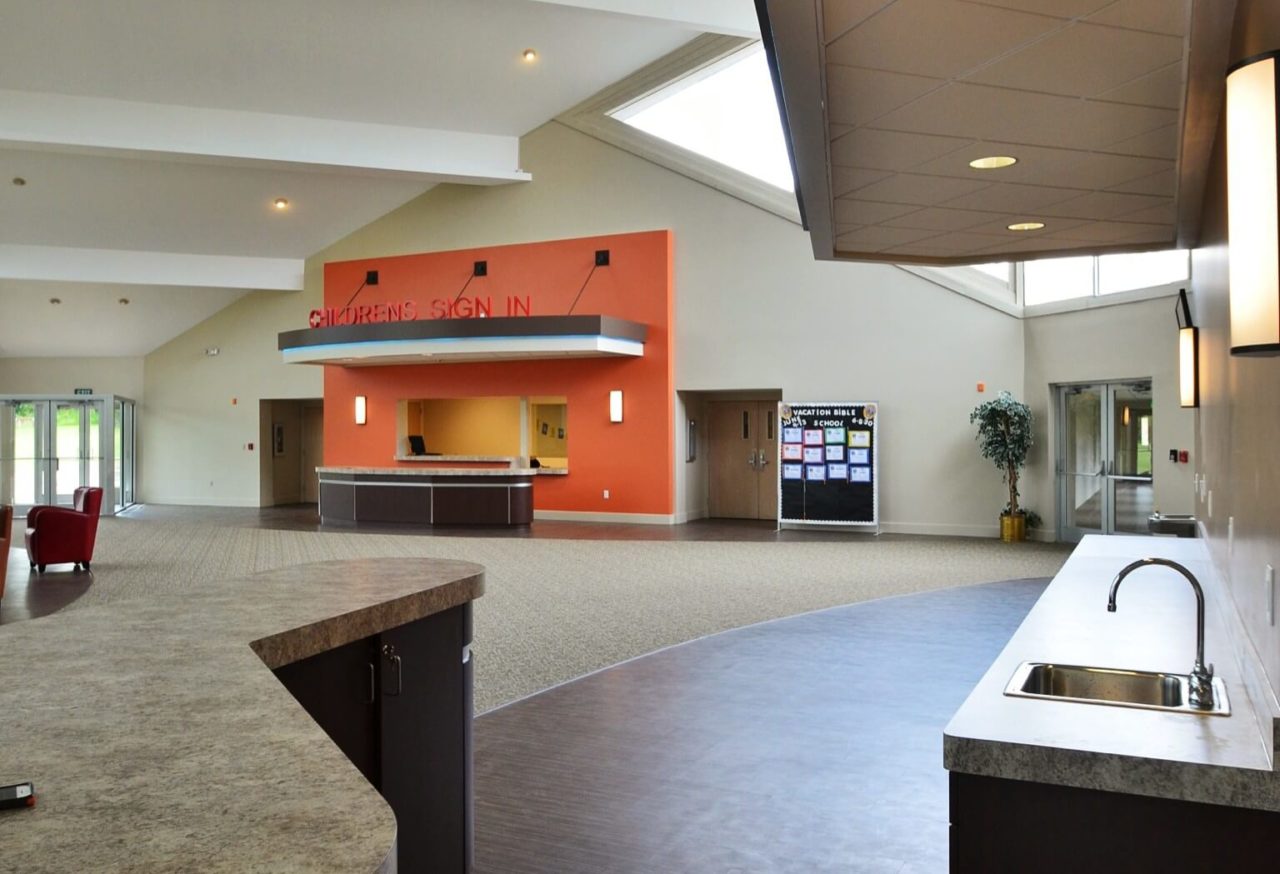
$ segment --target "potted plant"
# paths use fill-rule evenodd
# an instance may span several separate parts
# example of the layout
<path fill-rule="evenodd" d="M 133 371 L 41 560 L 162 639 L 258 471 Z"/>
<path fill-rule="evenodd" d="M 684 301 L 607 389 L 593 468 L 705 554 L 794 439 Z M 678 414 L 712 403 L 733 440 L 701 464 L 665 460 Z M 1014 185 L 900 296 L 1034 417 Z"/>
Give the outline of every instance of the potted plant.
<path fill-rule="evenodd" d="M 1000 518 L 1002 540 L 1009 542 L 1024 540 L 1027 520 L 1025 511 L 1019 507 L 1019 476 L 1033 442 L 1032 435 L 1033 417 L 1029 406 L 1014 399 L 1008 391 L 1001 391 L 996 398 L 980 405 L 971 412 L 970 421 L 978 424 L 977 438 L 982 456 L 991 460 L 1002 473 L 1009 490 L 1009 502 Z"/>

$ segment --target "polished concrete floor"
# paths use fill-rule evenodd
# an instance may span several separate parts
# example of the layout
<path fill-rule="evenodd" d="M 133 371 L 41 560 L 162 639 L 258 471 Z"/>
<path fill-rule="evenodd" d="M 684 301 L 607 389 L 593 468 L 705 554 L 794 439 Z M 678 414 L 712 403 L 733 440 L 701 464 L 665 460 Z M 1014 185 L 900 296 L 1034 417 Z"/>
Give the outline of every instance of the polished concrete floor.
<path fill-rule="evenodd" d="M 475 721 L 476 870 L 488 874 L 643 874 L 658 872 L 725 874 L 947 871 L 947 775 L 941 764 L 944 726 L 1042 593 L 1047 580 L 1022 580 L 936 591 L 830 609 L 717 634 L 623 663 L 484 714 Z"/>

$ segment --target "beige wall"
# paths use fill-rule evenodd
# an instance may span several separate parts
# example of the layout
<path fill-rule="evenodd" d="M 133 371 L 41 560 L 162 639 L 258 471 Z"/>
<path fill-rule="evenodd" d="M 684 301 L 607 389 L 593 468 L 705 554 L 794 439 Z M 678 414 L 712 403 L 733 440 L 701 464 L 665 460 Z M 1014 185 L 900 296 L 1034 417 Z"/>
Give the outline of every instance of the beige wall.
<path fill-rule="evenodd" d="M 781 387 L 786 398 L 797 400 L 878 400 L 882 411 L 881 508 L 889 530 L 990 535 L 1003 502 L 999 476 L 977 453 L 967 415 L 980 399 L 974 384 L 1022 391 L 1023 337 L 1020 321 L 890 266 L 814 261 L 807 234 L 798 226 L 554 122 L 523 138 L 521 165 L 535 176 L 533 183 L 489 188 L 442 185 L 308 259 L 307 293 L 319 295 L 324 261 L 671 227 L 675 241 L 675 367 L 679 391 L 713 391 Z M 686 471 L 683 416 L 676 419 L 676 479 L 678 516 L 705 506 L 704 487 Z M 589 289 L 582 308 L 592 307 Z"/>
<path fill-rule="evenodd" d="M 145 357 L 144 384 L 148 412 L 142 419 L 143 450 L 140 462 L 140 501 L 152 503 L 239 506 L 260 506 L 263 500 L 261 482 L 264 442 L 260 427 L 260 399 L 316 398 L 323 395 L 322 368 L 283 364 L 277 346 L 277 333 L 306 326 L 307 312 L 320 302 L 309 293 L 258 292 L 249 294 Z M 209 346 L 221 349 L 216 357 L 205 356 Z"/>
<path fill-rule="evenodd" d="M 1057 503 L 1055 476 L 1057 412 L 1053 405 L 1052 384 L 1149 378 L 1153 381 L 1153 480 L 1155 508 L 1167 513 L 1193 513 L 1193 465 L 1168 462 L 1168 449 L 1193 450 L 1195 414 L 1180 407 L 1178 393 L 1177 327 L 1174 314 L 1174 297 L 1163 298 L 1025 319 L 1026 366 L 1023 396 L 1036 418 L 1035 441 L 1021 489 L 1026 506 L 1041 514 L 1046 533 L 1057 530 Z"/>
<path fill-rule="evenodd" d="M 1264 571 L 1268 564 L 1280 569 L 1280 454 L 1276 449 L 1280 426 L 1280 358 L 1233 357 L 1229 354 L 1227 252 L 1224 129 L 1220 124 L 1210 182 L 1205 199 L 1201 245 L 1194 253 L 1195 318 L 1200 327 L 1200 401 L 1197 434 L 1197 469 L 1205 480 L 1196 508 L 1205 525 L 1215 565 L 1226 580 L 1239 613 L 1275 689 L 1280 695 L 1280 628 L 1268 623 Z M 1242 0 L 1238 8 L 1232 58 L 1242 58 L 1280 47 L 1280 5 L 1269 0 Z"/>
<path fill-rule="evenodd" d="M 142 403 L 144 390 L 144 359 L 140 357 L 118 357 L 110 358 L 0 358 L 0 394 L 72 394 L 75 388 L 90 387 L 98 394 L 117 394 Z"/>

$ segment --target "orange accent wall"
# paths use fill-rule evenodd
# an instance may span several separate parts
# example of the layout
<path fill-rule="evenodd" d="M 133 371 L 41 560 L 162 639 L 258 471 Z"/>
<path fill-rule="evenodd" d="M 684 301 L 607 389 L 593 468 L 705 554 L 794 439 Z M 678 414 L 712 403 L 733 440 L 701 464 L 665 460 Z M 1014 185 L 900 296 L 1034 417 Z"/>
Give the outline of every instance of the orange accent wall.
<path fill-rule="evenodd" d="M 362 289 L 355 304 L 417 300 L 419 317 L 431 315 L 433 299 L 453 300 L 467 281 L 477 260 L 487 261 L 488 276 L 472 278 L 464 297 L 493 298 L 493 316 L 506 315 L 507 296 L 530 299 L 530 315 L 565 315 L 592 268 L 596 249 L 610 249 L 610 266 L 596 268 L 573 313 L 602 314 L 642 323 L 649 328 L 641 358 L 598 358 L 344 368 L 325 367 L 324 464 L 333 466 L 412 467 L 415 463 L 396 463 L 396 405 L 402 399 L 501 396 L 565 395 L 567 399 L 568 475 L 536 478 L 534 486 L 534 509 L 620 513 L 671 514 L 674 510 L 674 367 L 671 345 L 673 274 L 671 232 L 664 230 L 330 263 L 324 266 L 325 307 L 343 307 L 370 270 L 379 270 L 379 284 Z M 609 423 L 609 391 L 624 391 L 624 422 Z M 353 397 L 367 396 L 367 425 L 354 425 Z"/>

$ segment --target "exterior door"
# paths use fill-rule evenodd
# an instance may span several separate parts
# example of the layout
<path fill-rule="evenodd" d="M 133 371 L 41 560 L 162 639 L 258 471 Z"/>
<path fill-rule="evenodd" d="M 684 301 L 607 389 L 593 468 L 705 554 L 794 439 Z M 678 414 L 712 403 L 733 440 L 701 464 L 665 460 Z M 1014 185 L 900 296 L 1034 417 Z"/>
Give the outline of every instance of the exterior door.
<path fill-rule="evenodd" d="M 1059 540 L 1078 542 L 1085 534 L 1146 533 L 1147 518 L 1154 506 L 1152 471 L 1153 411 L 1150 379 L 1133 381 L 1063 386 L 1058 388 L 1059 432 L 1057 467 L 1059 504 Z"/>
<path fill-rule="evenodd" d="M 776 458 L 777 454 L 777 404 L 773 401 L 735 401 L 708 403 L 709 439 L 709 513 L 714 518 L 776 519 L 777 514 Z"/>

